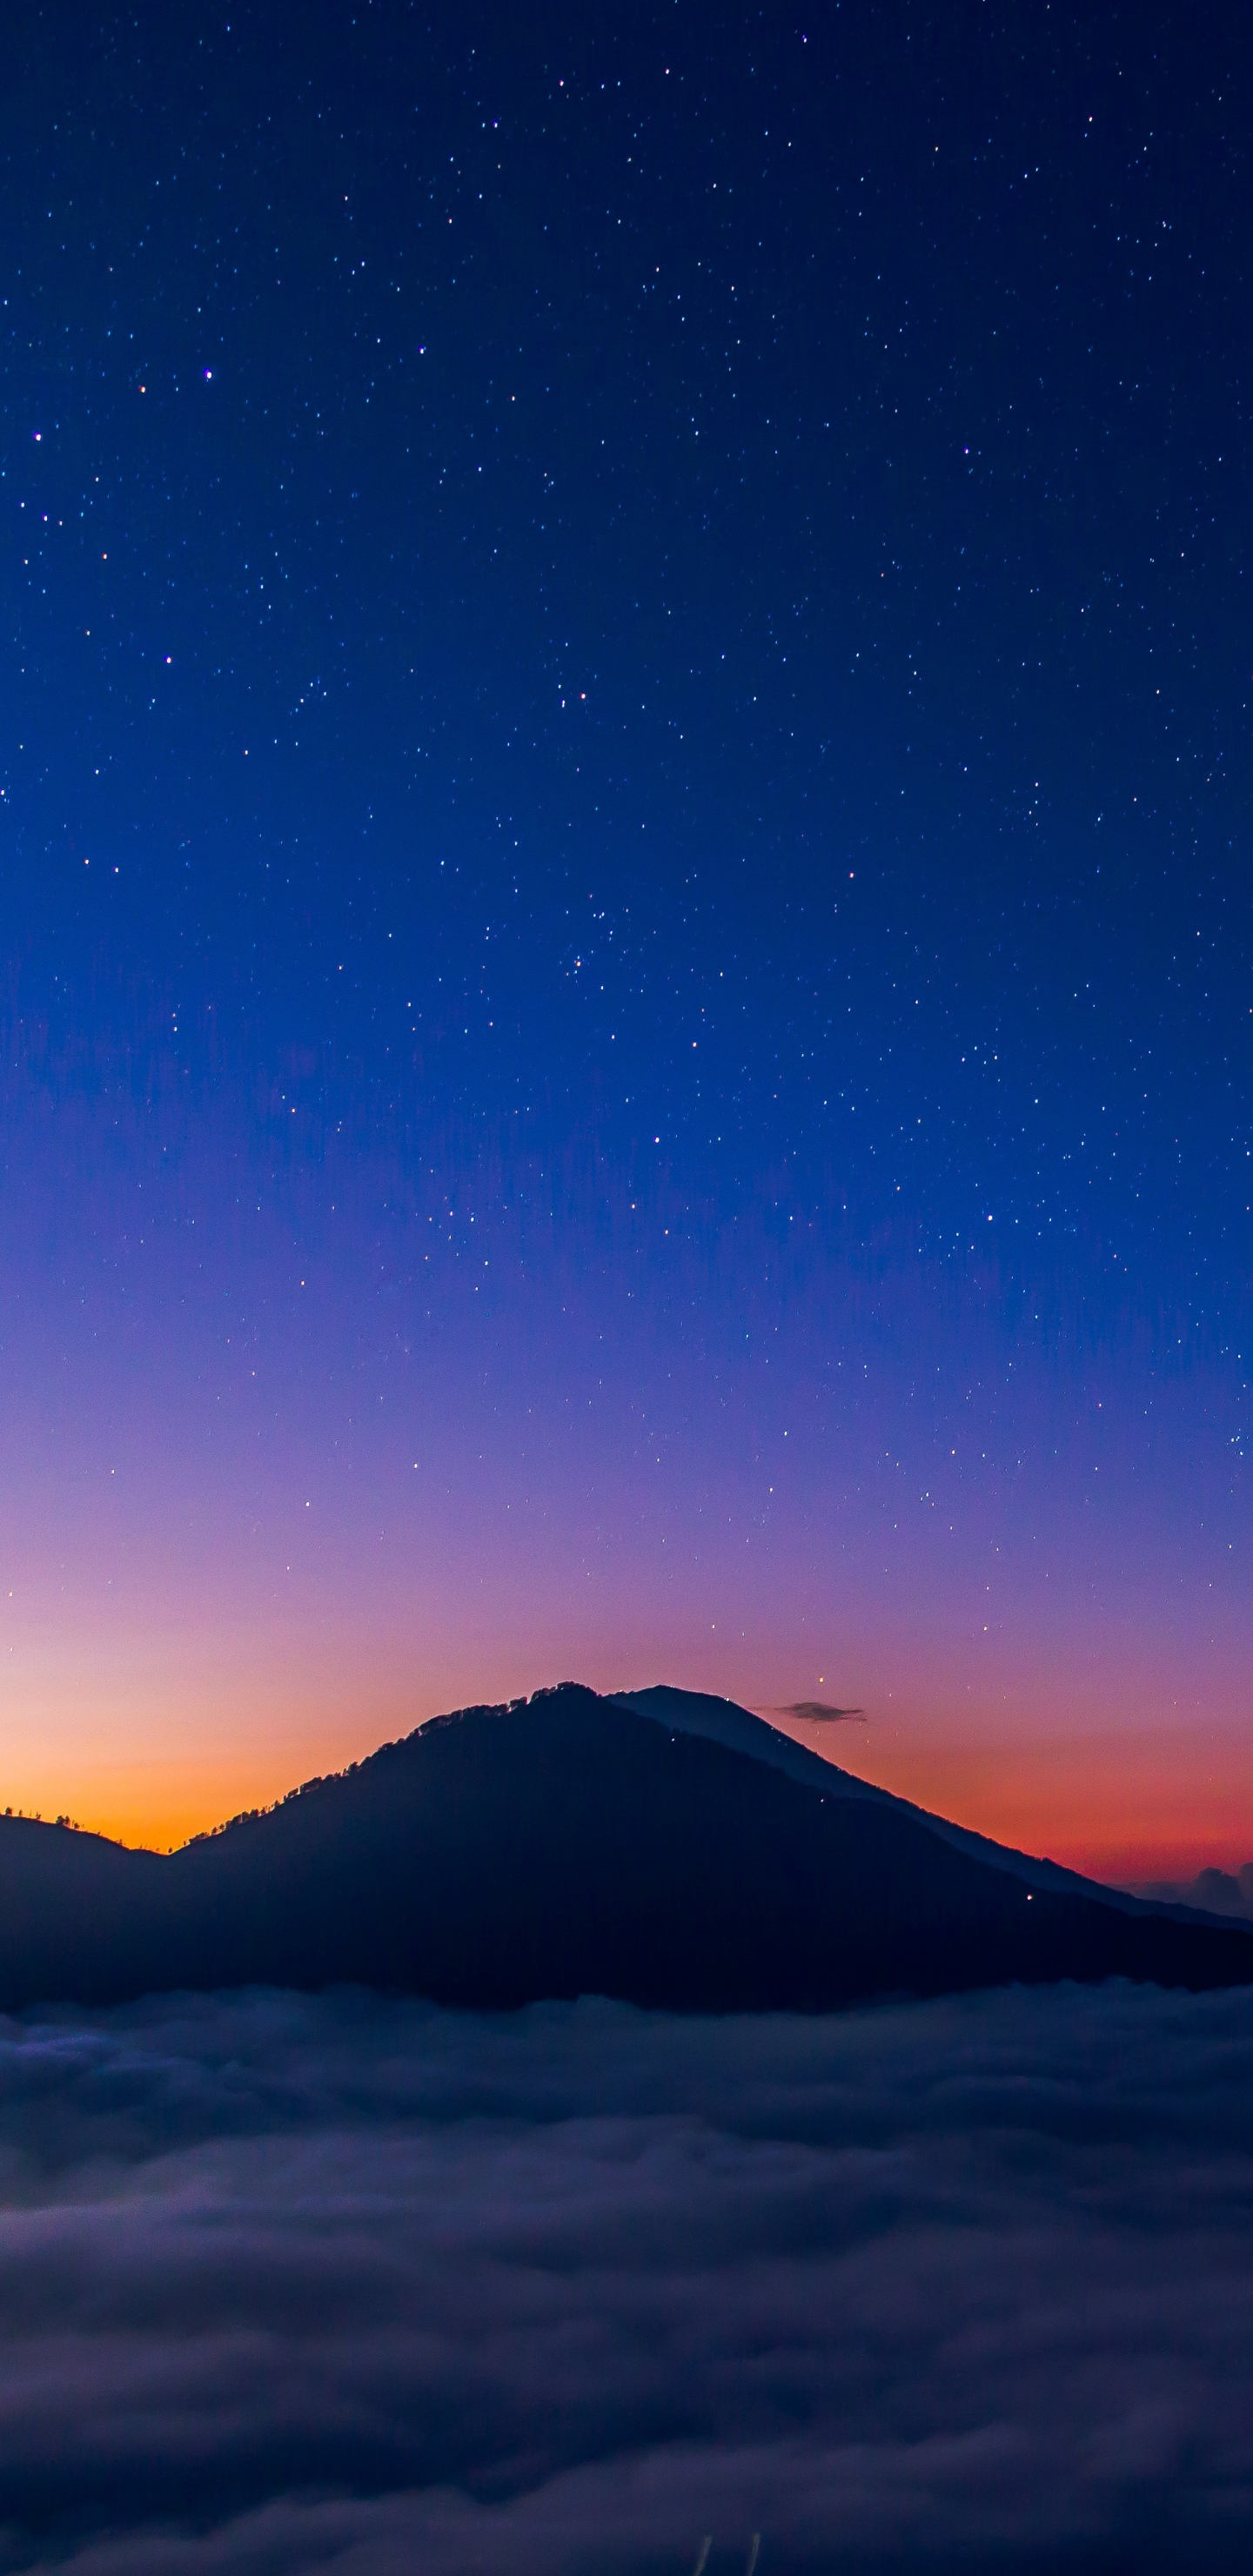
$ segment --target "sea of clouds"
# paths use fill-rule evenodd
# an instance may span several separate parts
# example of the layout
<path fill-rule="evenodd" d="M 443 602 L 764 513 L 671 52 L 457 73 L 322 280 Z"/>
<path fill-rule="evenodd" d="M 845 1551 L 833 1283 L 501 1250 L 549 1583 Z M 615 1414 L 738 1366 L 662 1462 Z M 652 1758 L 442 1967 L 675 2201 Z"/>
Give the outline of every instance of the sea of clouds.
<path fill-rule="evenodd" d="M 357 1994 L 169 1999 L 109 2014 L 43 2013 L 0 2024 L 0 2568 L 63 2567 L 77 2576 L 470 2576 L 691 2576 L 708 2534 L 707 2576 L 744 2568 L 760 2533 L 759 2576 L 794 2571 L 1229 2569 L 1253 2564 L 1253 1994 L 1193 1997 L 1114 1987 L 1016 1992 L 813 2019 L 678 2020 L 590 2002 L 485 2020 Z"/>

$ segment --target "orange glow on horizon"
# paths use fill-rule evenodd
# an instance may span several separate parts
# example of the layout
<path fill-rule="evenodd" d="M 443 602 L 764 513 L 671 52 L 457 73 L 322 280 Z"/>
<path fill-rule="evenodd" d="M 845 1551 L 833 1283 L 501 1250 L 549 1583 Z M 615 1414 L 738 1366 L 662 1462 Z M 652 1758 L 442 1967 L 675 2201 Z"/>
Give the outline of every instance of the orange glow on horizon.
<path fill-rule="evenodd" d="M 1253 1829 L 1246 1800 L 1233 1801 L 1231 1771 L 1218 1766 L 1199 1780 L 1188 1771 L 1189 1746 L 1183 1738 L 1148 1748 L 1117 1735 L 1098 1741 L 1076 1738 L 1017 1744 L 891 1745 L 871 1726 L 825 1726 L 788 1720 L 785 1730 L 840 1767 L 990 1838 L 1113 1884 L 1190 1879 L 1207 1864 L 1236 1869 L 1253 1855 Z M 30 1763 L 30 1779 L 13 1787 L 12 1805 L 46 1820 L 65 1812 L 84 1828 L 132 1846 L 167 1851 L 243 1812 L 270 1807 L 304 1779 L 341 1770 L 455 1701 L 446 1697 L 423 1709 L 374 1710 L 374 1725 L 321 1722 L 298 1745 L 289 1731 L 279 1745 L 223 1746 L 212 1756 L 112 1761 Z"/>
<path fill-rule="evenodd" d="M 1181 1729 L 1149 1740 L 1113 1732 L 1101 1738 L 1074 1736 L 945 1744 L 914 1740 L 901 1745 L 870 1727 L 787 1722 L 785 1730 L 838 1766 L 990 1839 L 1116 1886 L 1156 1880 L 1188 1881 L 1209 1864 L 1234 1870 L 1253 1857 L 1253 1799 L 1243 1785 L 1241 1748 L 1232 1742 L 1198 1776 L 1194 1740 Z"/>
<path fill-rule="evenodd" d="M 529 1606 L 508 1592 L 469 1621 L 459 1601 L 422 1600 L 399 1619 L 392 1605 L 354 1602 L 352 1622 L 302 1599 L 280 1617 L 218 1624 L 202 1610 L 192 1618 L 44 1616 L 18 1631 L 0 1679 L 0 1803 L 50 1818 L 63 1813 L 115 1839 L 165 1851 L 243 1811 L 270 1806 L 306 1779 L 339 1771 L 444 1710 L 508 1699 L 565 1676 L 605 1692 L 666 1680 L 765 1712 L 815 1696 L 868 1710 L 867 1723 L 810 1724 L 773 1718 L 838 1765 L 989 1837 L 1115 1883 L 1191 1879 L 1202 1866 L 1238 1867 L 1253 1856 L 1247 1666 L 1233 1653 L 1199 1679 L 1181 1656 L 1132 1654 L 1120 1633 L 1100 1652 L 1047 1655 L 1038 1641 L 1013 1642 L 980 1669 L 965 1638 L 948 1639 L 930 1620 L 902 1633 L 894 1620 L 846 1627 L 838 1648 L 802 1660 L 782 1651 L 774 1616 L 725 1649 L 720 1632 L 699 1640 L 684 1606 L 649 1603 L 646 1643 L 636 1598 L 590 1600 L 577 1618 L 538 1597 Z"/>

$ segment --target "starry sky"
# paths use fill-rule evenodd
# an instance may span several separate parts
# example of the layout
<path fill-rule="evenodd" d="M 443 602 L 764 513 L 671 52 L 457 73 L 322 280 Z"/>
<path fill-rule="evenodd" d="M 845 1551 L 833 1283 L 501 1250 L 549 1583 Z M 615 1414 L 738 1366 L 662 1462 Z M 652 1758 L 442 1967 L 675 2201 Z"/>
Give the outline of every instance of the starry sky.
<path fill-rule="evenodd" d="M 629 9 L 362 1 L 68 8 L 24 12 L 0 102 L 0 892 L 0 1799 L 163 1845 L 455 1705 L 573 1676 L 605 1689 L 667 1679 L 767 1708 L 811 1698 L 866 1710 L 820 1740 L 861 1773 L 1029 1848 L 1127 1879 L 1249 1857 L 1253 1525 L 1246 1462 L 1253 1129 L 1249 543 L 1253 48 L 1236 11 L 839 0 L 812 12 L 645 0 Z"/>

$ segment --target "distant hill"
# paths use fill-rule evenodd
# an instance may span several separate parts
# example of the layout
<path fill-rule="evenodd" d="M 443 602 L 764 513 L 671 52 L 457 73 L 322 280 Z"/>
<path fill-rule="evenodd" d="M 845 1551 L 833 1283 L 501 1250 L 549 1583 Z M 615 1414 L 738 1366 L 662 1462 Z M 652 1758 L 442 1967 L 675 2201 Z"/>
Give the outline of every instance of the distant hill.
<path fill-rule="evenodd" d="M 349 1980 L 467 2007 L 499 2008 L 590 1992 L 680 2010 L 822 2009 L 891 1993 L 925 1995 L 1014 1981 L 1127 1977 L 1198 1989 L 1253 1981 L 1253 1933 L 1184 1908 L 1149 1905 L 982 1840 L 849 1777 L 733 1703 L 662 1688 L 605 1699 L 572 1683 L 505 1706 L 470 1708 L 433 1721 L 345 1773 L 306 1785 L 268 1813 L 242 1818 L 168 1856 L 131 1851 L 66 1827 L 0 1817 L 0 2006 L 12 2010 L 37 2001 L 117 2002 L 147 1991 L 263 1983 L 309 1989 Z"/>

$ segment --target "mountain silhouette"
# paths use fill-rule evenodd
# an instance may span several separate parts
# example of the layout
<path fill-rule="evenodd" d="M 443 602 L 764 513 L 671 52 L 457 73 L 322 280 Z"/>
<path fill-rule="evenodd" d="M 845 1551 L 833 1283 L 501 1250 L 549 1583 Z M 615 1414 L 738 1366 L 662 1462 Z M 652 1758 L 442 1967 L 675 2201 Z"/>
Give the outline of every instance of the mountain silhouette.
<path fill-rule="evenodd" d="M 732 1702 L 661 1688 L 606 1698 L 567 1683 L 508 1705 L 472 1707 L 432 1721 L 340 1775 L 306 1784 L 270 1811 L 240 1818 L 168 1856 L 130 1850 L 64 1826 L 0 1817 L 0 2009 L 61 2000 L 104 2005 L 151 1991 L 267 1984 L 311 1990 L 348 1980 L 463 2007 L 502 2008 L 587 1992 L 677 2010 L 823 2009 L 886 1994 L 927 1995 L 1004 1983 L 1121 1976 L 1198 1989 L 1253 1981 L 1253 1933 L 1184 1907 L 1147 1904 L 986 1841 L 851 1777 Z"/>

